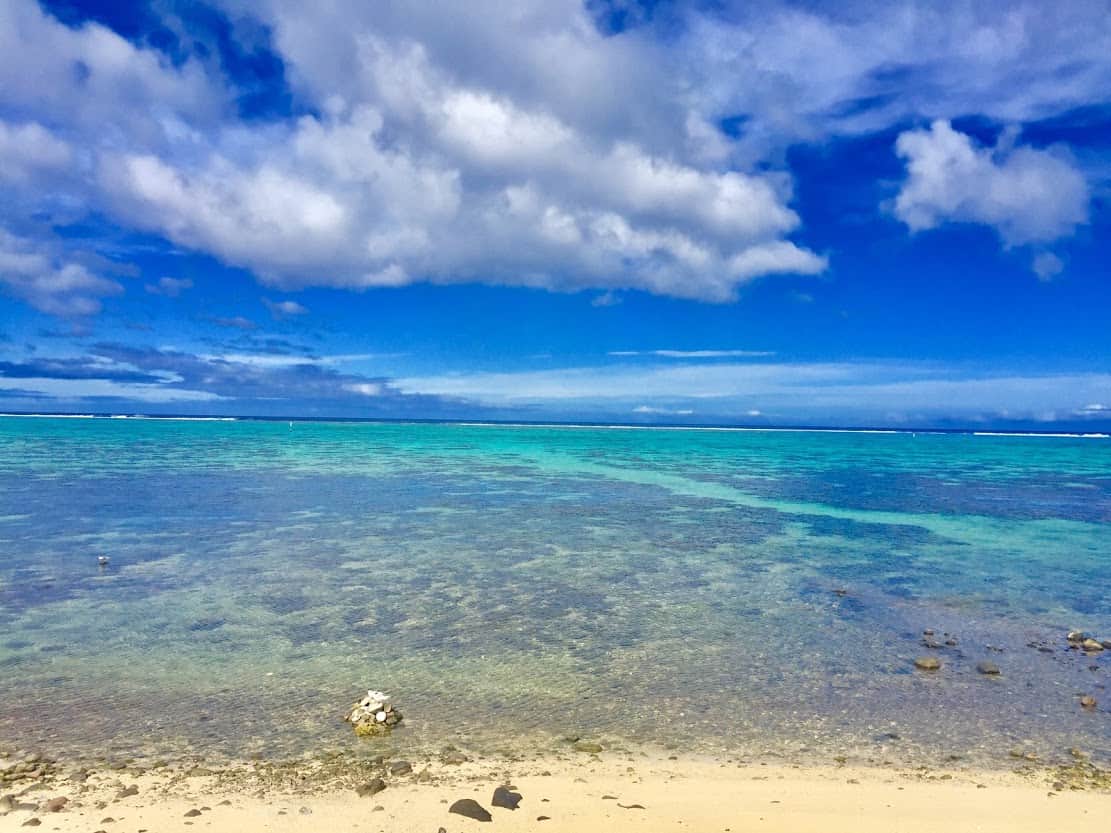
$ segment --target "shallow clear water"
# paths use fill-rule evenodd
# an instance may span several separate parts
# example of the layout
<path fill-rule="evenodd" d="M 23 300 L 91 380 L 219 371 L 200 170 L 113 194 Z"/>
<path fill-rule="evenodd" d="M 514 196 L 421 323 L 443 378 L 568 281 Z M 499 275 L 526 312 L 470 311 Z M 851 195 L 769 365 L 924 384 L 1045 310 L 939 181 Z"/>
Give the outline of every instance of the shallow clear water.
<path fill-rule="evenodd" d="M 1074 745 L 1111 759 L 1111 650 L 1090 657 L 1067 649 L 1064 633 L 1075 626 L 1111 639 L 1111 441 L 1061 438 L 794 432 L 736 432 L 432 425 L 26 419 L 0 419 L 0 744 L 97 754 L 163 754 L 194 750 L 281 756 L 356 743 L 339 715 L 368 686 L 389 690 L 407 718 L 392 742 L 414 748 L 453 742 L 481 750 L 528 747 L 565 734 L 599 735 L 701 750 L 783 755 L 794 759 L 848 753 L 908 761 L 954 754 L 996 764 L 1017 743 L 1050 757 Z M 919 644 L 924 627 L 957 635 L 957 646 L 933 650 Z M 945 663 L 937 675 L 914 671 L 912 659 L 928 653 Z M 983 658 L 1003 668 L 999 679 L 975 672 Z M 1077 707 L 1083 692 L 1102 701 L 1094 713 Z"/>

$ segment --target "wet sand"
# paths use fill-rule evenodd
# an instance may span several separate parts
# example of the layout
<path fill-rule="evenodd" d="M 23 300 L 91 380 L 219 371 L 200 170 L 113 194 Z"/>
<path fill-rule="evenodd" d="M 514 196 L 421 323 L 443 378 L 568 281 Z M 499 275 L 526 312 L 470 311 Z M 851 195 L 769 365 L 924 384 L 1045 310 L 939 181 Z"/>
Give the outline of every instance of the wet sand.
<path fill-rule="evenodd" d="M 913 833 L 917 831 L 1069 833 L 1106 832 L 1111 814 L 1111 775 L 1082 760 L 1054 768 L 1017 762 L 1013 770 L 937 769 L 905 770 L 850 766 L 793 766 L 696 758 L 671 758 L 662 753 L 607 751 L 597 755 L 572 751 L 565 754 L 545 753 L 533 758 L 487 758 L 456 764 L 413 760 L 411 773 L 397 760 L 319 758 L 287 764 L 244 763 L 215 770 L 194 766 L 101 769 L 88 772 L 59 767 L 43 778 L 25 780 L 2 789 L 18 805 L 35 805 L 35 809 L 0 809 L 0 831 L 22 831 L 33 818 L 43 830 L 119 833 L 162 833 L 202 829 L 218 833 L 296 830 L 458 832 L 483 829 L 617 833 L 621 831 L 769 831 L 773 833 Z M 449 812 L 451 803 L 470 797 L 492 814 L 492 822 L 484 823 Z M 493 791 L 507 784 L 523 797 L 516 811 L 492 805 Z M 377 777 L 386 787 L 372 795 L 358 795 L 357 787 L 372 784 Z M 48 801 L 67 798 L 61 810 L 48 810 Z"/>

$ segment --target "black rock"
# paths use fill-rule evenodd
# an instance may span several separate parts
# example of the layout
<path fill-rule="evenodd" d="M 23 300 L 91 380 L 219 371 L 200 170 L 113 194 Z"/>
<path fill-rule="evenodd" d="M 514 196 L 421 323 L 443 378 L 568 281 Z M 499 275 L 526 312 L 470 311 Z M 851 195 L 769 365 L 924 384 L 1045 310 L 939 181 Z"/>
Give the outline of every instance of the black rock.
<path fill-rule="evenodd" d="M 522 795 L 512 791 L 508 788 L 504 786 L 500 786 L 495 789 L 492 799 L 492 805 L 498 807 L 514 810 L 517 808 L 522 799 Z"/>
<path fill-rule="evenodd" d="M 484 808 L 474 800 L 469 798 L 466 798 L 455 801 L 449 808 L 449 813 L 458 814 L 471 819 L 481 822 L 488 822 L 492 821 L 492 815 Z"/>
<path fill-rule="evenodd" d="M 356 787 L 356 792 L 359 797 L 365 797 L 372 796 L 386 789 L 386 783 L 380 778 L 375 778 L 370 781 Z"/>

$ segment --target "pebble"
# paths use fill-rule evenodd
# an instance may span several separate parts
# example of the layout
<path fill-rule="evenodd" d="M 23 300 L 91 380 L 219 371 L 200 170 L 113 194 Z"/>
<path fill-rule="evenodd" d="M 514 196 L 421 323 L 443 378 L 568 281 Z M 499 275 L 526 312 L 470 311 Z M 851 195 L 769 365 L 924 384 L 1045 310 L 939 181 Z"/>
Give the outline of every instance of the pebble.
<path fill-rule="evenodd" d="M 60 812 L 65 807 L 68 802 L 68 798 L 64 797 L 56 797 L 46 801 L 42 806 L 42 809 L 47 812 Z"/>
<path fill-rule="evenodd" d="M 299 807 L 299 814 L 307 816 L 312 814 L 312 810 L 306 806 Z"/>
<path fill-rule="evenodd" d="M 504 786 L 499 786 L 494 791 L 491 802 L 493 806 L 514 810 L 517 808 L 522 799 L 522 795 Z"/>
<path fill-rule="evenodd" d="M 1080 698 L 1080 706 L 1086 709 L 1095 709 L 1097 705 L 1097 701 L 1096 698 L 1090 695 L 1085 695 Z"/>
<path fill-rule="evenodd" d="M 368 782 L 356 787 L 356 792 L 359 797 L 363 797 L 372 796 L 386 789 L 387 785 L 381 778 L 375 778 Z"/>
<path fill-rule="evenodd" d="M 605 750 L 602 745 L 596 742 L 588 741 L 579 741 L 574 744 L 574 749 L 579 752 L 594 754 L 600 753 Z"/>
<path fill-rule="evenodd" d="M 402 760 L 389 763 L 388 770 L 391 775 L 399 776 L 408 774 L 412 772 L 412 766 L 410 762 Z"/>
<path fill-rule="evenodd" d="M 449 765 L 458 765 L 469 762 L 469 758 L 461 752 L 455 751 L 448 751 L 443 754 L 441 759 L 444 764 Z"/>
<path fill-rule="evenodd" d="M 921 670 L 934 671 L 941 669 L 941 663 L 938 659 L 931 657 L 920 657 L 914 660 L 915 667 Z"/>
<path fill-rule="evenodd" d="M 121 799 L 133 796 L 138 795 L 139 791 L 138 787 L 135 785 L 131 785 L 117 792 L 116 798 Z"/>
<path fill-rule="evenodd" d="M 201 816 L 202 814 L 200 810 L 194 808 L 189 810 L 184 813 L 184 817 L 190 818 L 197 817 Z"/>
<path fill-rule="evenodd" d="M 42 824 L 41 820 L 37 818 L 31 818 L 23 822 L 21 826 L 27 826 L 36 827 Z"/>
<path fill-rule="evenodd" d="M 455 801 L 449 808 L 449 813 L 457 814 L 481 822 L 488 822 L 492 821 L 492 816 L 489 811 L 484 808 L 474 800 L 469 798 L 466 798 Z"/>
<path fill-rule="evenodd" d="M 1099 652 L 1104 650 L 1102 643 L 1094 639 L 1090 638 L 1082 641 L 1081 643 L 1081 647 L 1084 651 L 1093 652 Z"/>
<path fill-rule="evenodd" d="M 978 663 L 976 667 L 977 671 L 981 674 L 988 675 L 1001 675 L 1000 667 L 989 661 L 983 661 Z"/>

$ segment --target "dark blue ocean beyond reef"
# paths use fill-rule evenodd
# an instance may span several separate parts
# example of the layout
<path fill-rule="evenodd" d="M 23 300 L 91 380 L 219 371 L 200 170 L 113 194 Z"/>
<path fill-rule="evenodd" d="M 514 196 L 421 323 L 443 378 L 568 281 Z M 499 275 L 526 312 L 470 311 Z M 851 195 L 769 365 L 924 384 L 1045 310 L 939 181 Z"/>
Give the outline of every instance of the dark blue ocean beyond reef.
<path fill-rule="evenodd" d="M 339 717 L 368 686 L 389 690 L 407 718 L 390 742 L 402 748 L 531 749 L 568 734 L 665 744 L 689 750 L 783 756 L 801 761 L 843 754 L 906 762 L 959 754 L 977 763 L 1004 765 L 1013 746 L 1051 760 L 1073 746 L 1111 760 L 1111 650 L 1089 655 L 1069 649 L 1064 634 L 1075 627 L 1111 640 L 1111 439 L 805 432 L 651 430 L 420 424 L 229 422 L 0 418 L 0 744 L 73 754 L 160 755 L 191 752 L 282 757 L 357 743 Z M 939 673 L 915 671 L 912 660 L 927 654 L 942 660 Z M 998 678 L 976 672 L 983 659 L 1001 667 Z M 1096 710 L 1079 708 L 1083 693 L 1098 698 Z M 921 644 L 928 627 L 939 648 Z"/>

